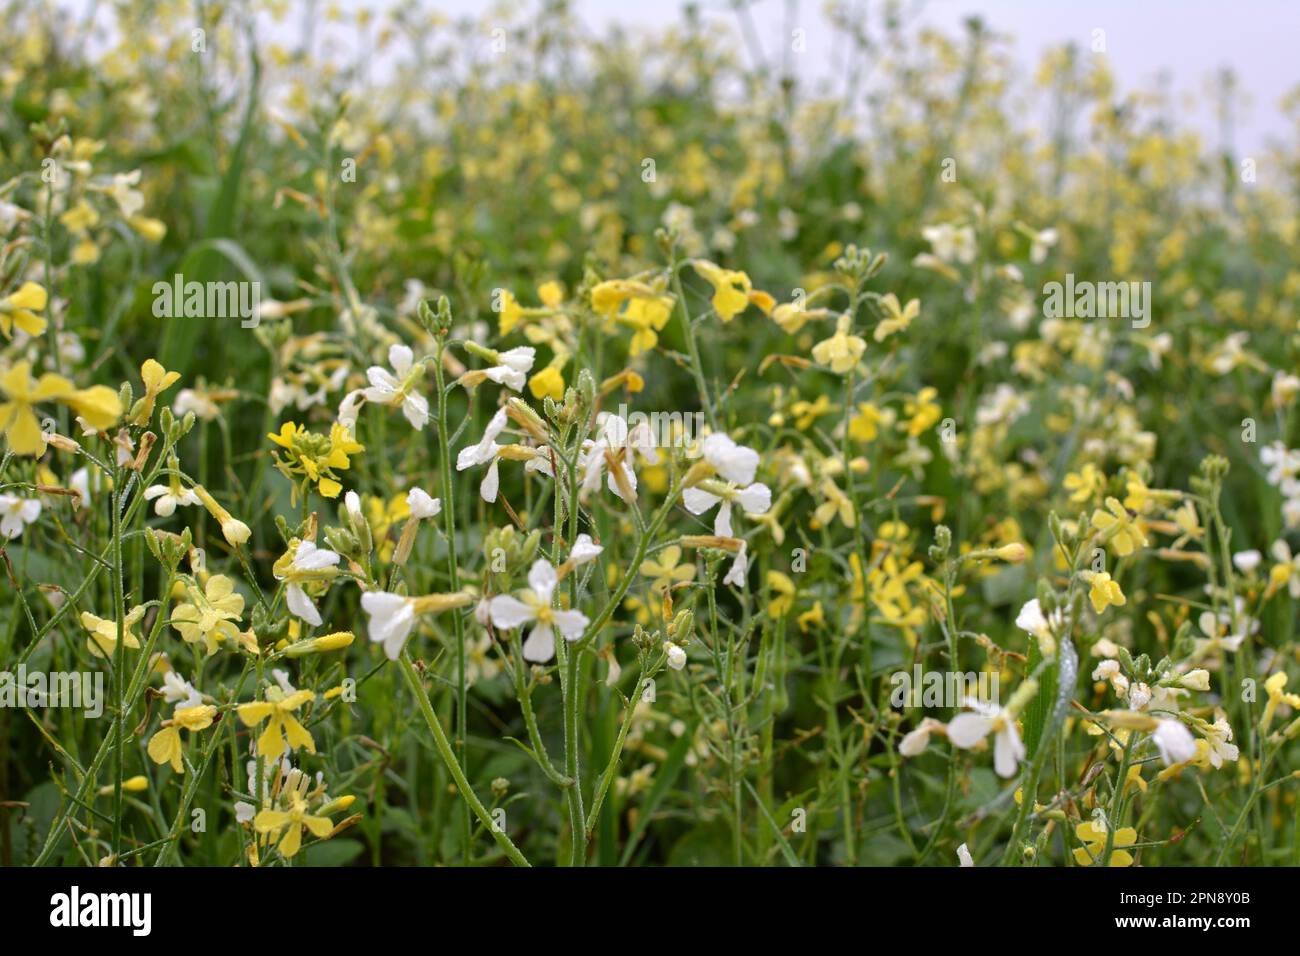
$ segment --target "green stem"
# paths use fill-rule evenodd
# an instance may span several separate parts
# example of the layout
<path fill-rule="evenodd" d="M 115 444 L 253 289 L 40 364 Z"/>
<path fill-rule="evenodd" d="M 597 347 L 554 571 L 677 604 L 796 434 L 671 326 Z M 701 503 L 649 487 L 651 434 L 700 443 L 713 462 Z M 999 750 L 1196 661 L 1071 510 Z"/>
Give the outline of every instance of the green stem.
<path fill-rule="evenodd" d="M 453 592 L 460 590 L 456 544 L 455 501 L 451 472 L 447 419 L 447 392 L 444 381 L 443 356 L 446 341 L 439 339 L 435 362 L 435 377 L 438 394 L 438 420 L 437 424 L 445 532 L 448 544 L 448 564 L 449 590 Z M 467 706 L 467 667 L 465 643 L 460 615 L 453 615 L 452 629 L 455 646 L 456 674 L 456 752 L 462 777 L 467 774 L 467 746 L 466 742 Z M 469 864 L 471 857 L 472 831 L 468 808 L 464 808 L 462 817 L 463 851 L 463 863 Z"/>
<path fill-rule="evenodd" d="M 451 775 L 464 802 L 493 837 L 507 857 L 517 866 L 530 866 L 528 861 L 503 830 L 495 826 L 490 814 L 474 793 L 443 729 L 434 712 L 427 692 L 407 652 L 403 650 L 399 662 L 408 684 L 416 696 L 421 713 L 434 739 L 435 746 L 446 767 Z"/>
<path fill-rule="evenodd" d="M 703 370 L 702 362 L 694 334 L 692 320 L 688 310 L 680 276 L 681 263 L 674 263 L 672 270 L 673 288 L 681 310 L 683 331 L 691 363 L 692 372 L 702 406 L 714 431 L 719 429 L 713 405 L 709 393 Z"/>

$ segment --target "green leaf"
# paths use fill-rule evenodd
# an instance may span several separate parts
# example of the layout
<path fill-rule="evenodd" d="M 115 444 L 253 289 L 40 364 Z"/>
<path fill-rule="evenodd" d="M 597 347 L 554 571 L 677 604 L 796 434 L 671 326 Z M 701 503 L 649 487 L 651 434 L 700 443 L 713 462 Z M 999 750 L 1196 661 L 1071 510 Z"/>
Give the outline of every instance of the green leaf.
<path fill-rule="evenodd" d="M 359 841 L 348 839 L 331 839 L 308 847 L 304 850 L 306 863 L 310 866 L 329 867 L 346 866 L 356 859 L 364 850 L 364 845 Z"/>

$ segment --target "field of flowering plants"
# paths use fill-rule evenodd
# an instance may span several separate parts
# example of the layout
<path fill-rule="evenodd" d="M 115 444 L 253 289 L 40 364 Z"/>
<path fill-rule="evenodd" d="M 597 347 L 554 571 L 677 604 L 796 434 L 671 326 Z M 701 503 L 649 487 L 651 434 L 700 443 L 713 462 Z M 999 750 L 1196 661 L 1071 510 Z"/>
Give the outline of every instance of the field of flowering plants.
<path fill-rule="evenodd" d="M 4 866 L 1271 866 L 1300 864 L 1300 419 L 1300 90 L 1275 110 L 1288 134 L 1251 157 L 1192 129 L 1181 100 L 1119 85 L 1103 38 L 1083 36 L 1032 65 L 1014 59 L 1009 37 L 974 18 L 952 33 L 921 26 L 908 3 L 787 5 L 785 31 L 759 30 L 744 1 L 665 14 L 655 30 L 596 29 L 557 0 L 447 15 L 414 0 L 380 8 L 309 0 L 6 2 L 0 9 L 0 858 Z M 1230 129 L 1240 93 L 1227 76 L 1203 106 Z M 835 51 L 830 72 L 800 67 L 814 39 Z"/>

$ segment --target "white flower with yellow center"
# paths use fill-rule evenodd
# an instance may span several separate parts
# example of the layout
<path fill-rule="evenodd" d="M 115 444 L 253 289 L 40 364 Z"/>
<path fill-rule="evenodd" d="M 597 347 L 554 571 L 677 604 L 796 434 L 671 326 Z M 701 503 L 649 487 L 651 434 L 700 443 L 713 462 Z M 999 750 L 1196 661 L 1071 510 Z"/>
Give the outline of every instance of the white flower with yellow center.
<path fill-rule="evenodd" d="M 41 513 L 42 505 L 38 499 L 26 499 L 10 494 L 0 494 L 0 535 L 11 540 L 19 536 L 27 526 L 35 522 Z"/>
<path fill-rule="evenodd" d="M 507 411 L 502 407 L 494 415 L 488 425 L 480 442 L 476 445 L 463 448 L 459 451 L 456 465 L 457 471 L 463 471 L 473 466 L 487 464 L 488 470 L 480 485 L 480 497 L 490 503 L 495 502 L 499 487 L 498 458 L 501 446 L 496 443 L 495 439 L 505 428 L 507 421 Z"/>
<path fill-rule="evenodd" d="M 1026 749 L 1021 740 L 1014 717 L 1007 711 L 987 702 L 967 700 L 964 704 L 974 712 L 960 714 L 949 722 L 947 729 L 950 742 L 961 749 L 971 749 L 990 734 L 994 734 L 994 768 L 998 775 L 1004 778 L 1011 778 L 1016 774 L 1018 763 L 1026 757 Z"/>
<path fill-rule="evenodd" d="M 367 401 L 391 407 L 400 407 L 411 426 L 417 430 L 423 430 L 429 420 L 429 405 L 427 399 L 414 390 L 424 372 L 424 363 L 414 364 L 414 353 L 407 345 L 395 344 L 389 348 L 389 362 L 393 369 L 391 373 L 380 366 L 372 366 L 366 371 L 370 386 L 361 392 Z M 345 413 L 341 408 L 340 417 Z"/>
<path fill-rule="evenodd" d="M 529 588 L 519 592 L 519 596 L 499 595 L 493 598 L 488 606 L 492 623 L 497 627 L 510 630 L 534 623 L 523 646 L 525 660 L 542 663 L 551 659 L 555 652 L 554 634 L 557 629 L 563 637 L 571 642 L 580 639 L 588 625 L 588 618 L 579 611 L 553 608 L 551 601 L 559 579 L 556 570 L 546 559 L 540 559 L 533 564 L 528 577 Z"/>
<path fill-rule="evenodd" d="M 313 541 L 303 540 L 298 545 L 288 562 L 277 562 L 274 572 L 277 579 L 286 582 L 286 604 L 293 614 L 315 627 L 322 626 L 321 614 L 303 588 L 304 583 L 328 580 L 335 575 L 340 556 L 331 550 L 317 547 Z"/>

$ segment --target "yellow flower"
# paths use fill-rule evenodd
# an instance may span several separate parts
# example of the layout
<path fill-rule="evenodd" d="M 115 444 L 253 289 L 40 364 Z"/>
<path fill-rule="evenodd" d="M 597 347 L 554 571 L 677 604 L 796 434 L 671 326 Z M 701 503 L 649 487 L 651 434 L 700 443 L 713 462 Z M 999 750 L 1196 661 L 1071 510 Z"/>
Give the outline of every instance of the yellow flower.
<path fill-rule="evenodd" d="M 1176 510 L 1173 515 L 1173 519 L 1182 534 L 1186 539 L 1199 540 L 1202 535 L 1203 530 L 1199 524 L 1199 516 L 1196 506 L 1189 500 Z"/>
<path fill-rule="evenodd" d="M 564 287 L 559 281 L 551 280 L 540 285 L 537 289 L 539 298 L 546 307 L 553 309 L 557 308 L 562 304 L 564 297 Z"/>
<path fill-rule="evenodd" d="M 1077 848 L 1073 852 L 1074 860 L 1081 866 L 1090 866 L 1099 864 L 1104 855 L 1107 841 L 1107 833 L 1089 820 L 1076 826 L 1076 836 L 1086 846 Z M 1123 848 L 1133 846 L 1137 840 L 1136 831 L 1131 827 L 1125 827 L 1115 831 L 1109 867 L 1127 867 L 1132 865 L 1134 861 L 1133 855 Z"/>
<path fill-rule="evenodd" d="M 835 374 L 845 374 L 855 366 L 865 351 L 867 343 L 861 337 L 849 334 L 851 318 L 846 312 L 838 317 L 835 334 L 814 346 L 812 352 L 814 360 L 823 365 L 828 365 Z"/>
<path fill-rule="evenodd" d="M 324 839 L 332 832 L 333 824 L 327 817 L 312 815 L 307 812 L 306 802 L 294 794 L 289 811 L 266 809 L 259 812 L 254 819 L 254 826 L 258 833 L 276 835 L 283 830 L 284 834 L 278 844 L 279 851 L 286 858 L 291 858 L 300 850 L 302 833 L 305 828 L 314 836 Z"/>
<path fill-rule="evenodd" d="M 351 455 L 364 450 L 364 446 L 354 441 L 348 429 L 339 422 L 334 422 L 328 437 L 308 432 L 305 427 L 291 422 L 283 423 L 279 433 L 271 433 L 267 436 L 275 443 L 288 451 L 287 456 L 276 455 L 276 468 L 292 481 L 295 475 L 304 476 L 310 483 L 314 483 L 325 498 L 335 498 L 343 490 L 335 472 L 349 469 Z M 292 499 L 296 502 L 296 489 Z"/>
<path fill-rule="evenodd" d="M 814 403 L 804 400 L 796 401 L 791 407 L 790 411 L 795 418 L 795 426 L 798 430 L 806 431 L 821 417 L 834 411 L 836 407 L 831 402 L 828 396 L 821 394 Z"/>
<path fill-rule="evenodd" d="M 38 381 L 31 378 L 29 362 L 17 362 L 0 377 L 0 391 L 9 399 L 0 404 L 0 431 L 4 432 L 10 449 L 17 455 L 39 456 L 44 453 L 46 442 L 33 408 L 42 401 L 55 401 L 66 405 L 83 418 L 89 426 L 102 431 L 110 427 L 121 416 L 121 405 L 116 393 L 104 385 L 78 391 L 67 379 L 52 373 L 43 374 Z"/>
<path fill-rule="evenodd" d="M 1127 474 L 1125 480 L 1127 493 L 1123 503 L 1126 508 L 1139 515 L 1148 513 L 1155 505 L 1169 503 L 1179 498 L 1180 492 L 1149 488 L 1140 475 L 1130 470 Z"/>
<path fill-rule="evenodd" d="M 209 656 L 215 653 L 221 642 L 225 640 L 240 641 L 236 624 L 244 610 L 244 598 L 234 590 L 233 581 L 224 575 L 214 575 L 209 578 L 203 591 L 194 586 L 187 588 L 188 602 L 180 605 L 172 611 L 171 624 L 185 642 L 191 644 L 203 640 Z"/>
<path fill-rule="evenodd" d="M 769 570 L 766 576 L 767 587 L 776 593 L 769 602 L 768 609 L 771 617 L 778 618 L 785 616 L 792 608 L 797 589 L 791 578 L 787 575 L 779 571 Z"/>
<path fill-rule="evenodd" d="M 911 436 L 918 437 L 932 427 L 942 417 L 942 407 L 934 401 L 938 394 L 934 387 L 924 387 L 913 398 L 905 402 L 903 413 L 908 419 L 906 431 Z"/>
<path fill-rule="evenodd" d="M 696 272 L 710 283 L 715 290 L 710 302 L 715 312 L 724 323 L 729 322 L 752 302 L 769 315 L 775 303 L 771 296 L 753 290 L 751 281 L 746 273 L 722 268 L 709 260 L 692 260 L 692 265 Z"/>
<path fill-rule="evenodd" d="M 504 336 L 510 333 L 525 317 L 525 310 L 511 292 L 506 290 L 502 292 L 501 307 L 498 318 L 500 335 Z"/>
<path fill-rule="evenodd" d="M 91 265 L 99 261 L 100 255 L 100 247 L 91 239 L 87 238 L 77 243 L 73 249 L 71 256 L 73 264 L 83 266 Z"/>
<path fill-rule="evenodd" d="M 115 621 L 102 619 L 89 612 L 82 612 L 80 619 L 83 626 L 88 632 L 87 647 L 92 656 L 100 658 L 108 658 L 114 655 L 117 643 L 118 627 Z M 137 606 L 127 613 L 123 622 L 123 645 L 128 648 L 139 649 L 141 645 L 139 640 L 132 630 L 144 616 L 145 607 Z"/>
<path fill-rule="evenodd" d="M 850 528 L 856 527 L 857 521 L 856 512 L 851 500 L 831 478 L 824 478 L 817 488 L 824 500 L 814 510 L 811 526 L 815 529 L 823 527 L 833 522 L 837 515 L 844 526 Z"/>
<path fill-rule="evenodd" d="M 878 435 L 878 428 L 884 417 L 878 407 L 874 403 L 862 402 L 857 405 L 857 414 L 850 419 L 848 425 L 848 435 L 856 441 L 869 442 L 875 440 Z"/>
<path fill-rule="evenodd" d="M 127 222 L 135 231 L 148 241 L 156 244 L 162 241 L 167 231 L 166 225 L 158 219 L 139 215 L 128 217 Z"/>
<path fill-rule="evenodd" d="M 185 770 L 182 758 L 182 748 L 179 730 L 183 728 L 193 733 L 211 726 L 218 708 L 211 705 L 200 705 L 191 707 L 175 709 L 171 719 L 164 721 L 162 727 L 150 740 L 147 746 L 147 754 L 156 764 L 170 763 L 175 772 L 183 774 Z"/>
<path fill-rule="evenodd" d="M 1108 496 L 1104 502 L 1109 512 L 1098 509 L 1094 511 L 1092 518 L 1092 527 L 1102 533 L 1103 542 L 1111 544 L 1120 557 L 1131 555 L 1137 548 L 1146 546 L 1148 542 L 1142 532 L 1124 506 L 1114 496 Z"/>
<path fill-rule="evenodd" d="M 808 309 L 799 304 L 793 303 L 784 303 L 774 307 L 770 314 L 773 321 L 789 334 L 795 334 L 809 321 L 824 319 L 832 313 L 825 308 Z"/>
<path fill-rule="evenodd" d="M 100 385 L 85 389 L 76 389 L 70 397 L 59 401 L 66 405 L 90 427 L 98 431 L 105 431 L 112 427 L 122 415 L 123 409 L 117 392 L 109 387 Z"/>
<path fill-rule="evenodd" d="M 1135 789 L 1145 793 L 1148 788 L 1146 781 L 1142 778 L 1141 771 L 1142 768 L 1140 764 L 1135 764 L 1130 766 L 1127 772 L 1124 789 L 1126 793 Z"/>
<path fill-rule="evenodd" d="M 891 335 L 906 330 L 914 319 L 919 315 L 920 309 L 919 299 L 910 299 L 905 308 L 901 306 L 897 297 L 893 292 L 881 297 L 880 304 L 887 315 L 875 329 L 873 336 L 876 342 L 880 342 Z"/>
<path fill-rule="evenodd" d="M 257 752 L 260 758 L 269 762 L 277 761 L 286 750 L 302 747 L 312 753 L 316 752 L 313 738 L 292 712 L 314 699 L 314 694 L 307 690 L 299 690 L 287 695 L 278 687 L 271 687 L 266 692 L 264 701 L 242 704 L 236 709 L 241 720 L 250 729 L 267 720 L 267 725 L 258 737 Z"/>
<path fill-rule="evenodd" d="M 179 372 L 167 372 L 162 365 L 154 359 L 150 358 L 141 365 L 141 376 L 145 389 L 145 396 L 139 400 L 131 416 L 131 423 L 139 425 L 147 424 L 151 419 L 158 396 L 181 378 Z"/>
<path fill-rule="evenodd" d="M 629 351 L 634 356 L 654 347 L 658 340 L 658 331 L 662 330 L 670 317 L 674 299 L 645 283 L 633 280 L 609 280 L 598 284 L 591 291 L 591 304 L 594 311 L 612 321 L 630 327 L 634 332 Z"/>
<path fill-rule="evenodd" d="M 21 362 L 16 364 L 0 378 L 0 388 L 10 400 L 0 405 L 0 426 L 3 430 L 9 447 L 15 454 L 37 456 L 44 454 L 46 443 L 32 406 L 39 401 L 63 399 L 72 392 L 72 387 L 69 381 L 50 372 L 41 376 L 40 382 L 33 382 L 30 376 L 28 363 Z"/>
<path fill-rule="evenodd" d="M 563 400 L 565 385 L 563 376 L 559 368 L 551 365 L 534 374 L 529 381 L 529 388 L 535 398 L 540 399 L 549 396 L 557 402 Z"/>
<path fill-rule="evenodd" d="M 1127 602 L 1118 582 L 1113 580 L 1108 572 L 1082 572 L 1083 579 L 1090 583 L 1089 597 L 1095 612 L 1100 615 L 1111 605 L 1122 606 Z"/>
<path fill-rule="evenodd" d="M 59 218 L 60 223 L 74 235 L 80 235 L 99 223 L 100 217 L 96 209 L 83 198 L 75 205 L 63 213 Z"/>
<path fill-rule="evenodd" d="M 658 559 L 647 559 L 640 565 L 640 573 L 653 579 L 650 586 L 653 591 L 661 594 L 678 584 L 693 580 L 696 574 L 696 568 L 693 563 L 679 564 L 683 550 L 677 545 L 670 545 L 661 551 Z"/>
<path fill-rule="evenodd" d="M 812 609 L 799 615 L 796 619 L 796 621 L 801 633 L 807 633 L 810 628 L 815 625 L 820 626 L 824 625 L 825 619 L 822 605 L 820 601 L 816 601 Z"/>
<path fill-rule="evenodd" d="M 1277 709 L 1282 704 L 1286 704 L 1294 709 L 1300 710 L 1300 695 L 1283 692 L 1289 678 L 1286 673 L 1280 671 L 1270 676 L 1265 682 L 1264 686 L 1268 696 L 1260 724 L 1261 732 L 1267 732 Z"/>
<path fill-rule="evenodd" d="M 45 331 L 47 323 L 45 319 L 34 314 L 45 309 L 48 299 L 46 289 L 37 283 L 28 281 L 8 296 L 0 300 L 0 329 L 6 337 L 11 337 L 14 325 L 31 336 L 39 336 Z"/>
<path fill-rule="evenodd" d="M 1067 474 L 1063 482 L 1064 488 L 1072 492 L 1068 499 L 1073 503 L 1084 503 L 1094 499 L 1104 486 L 1106 477 L 1090 462 L 1084 464 L 1079 472 Z"/>

